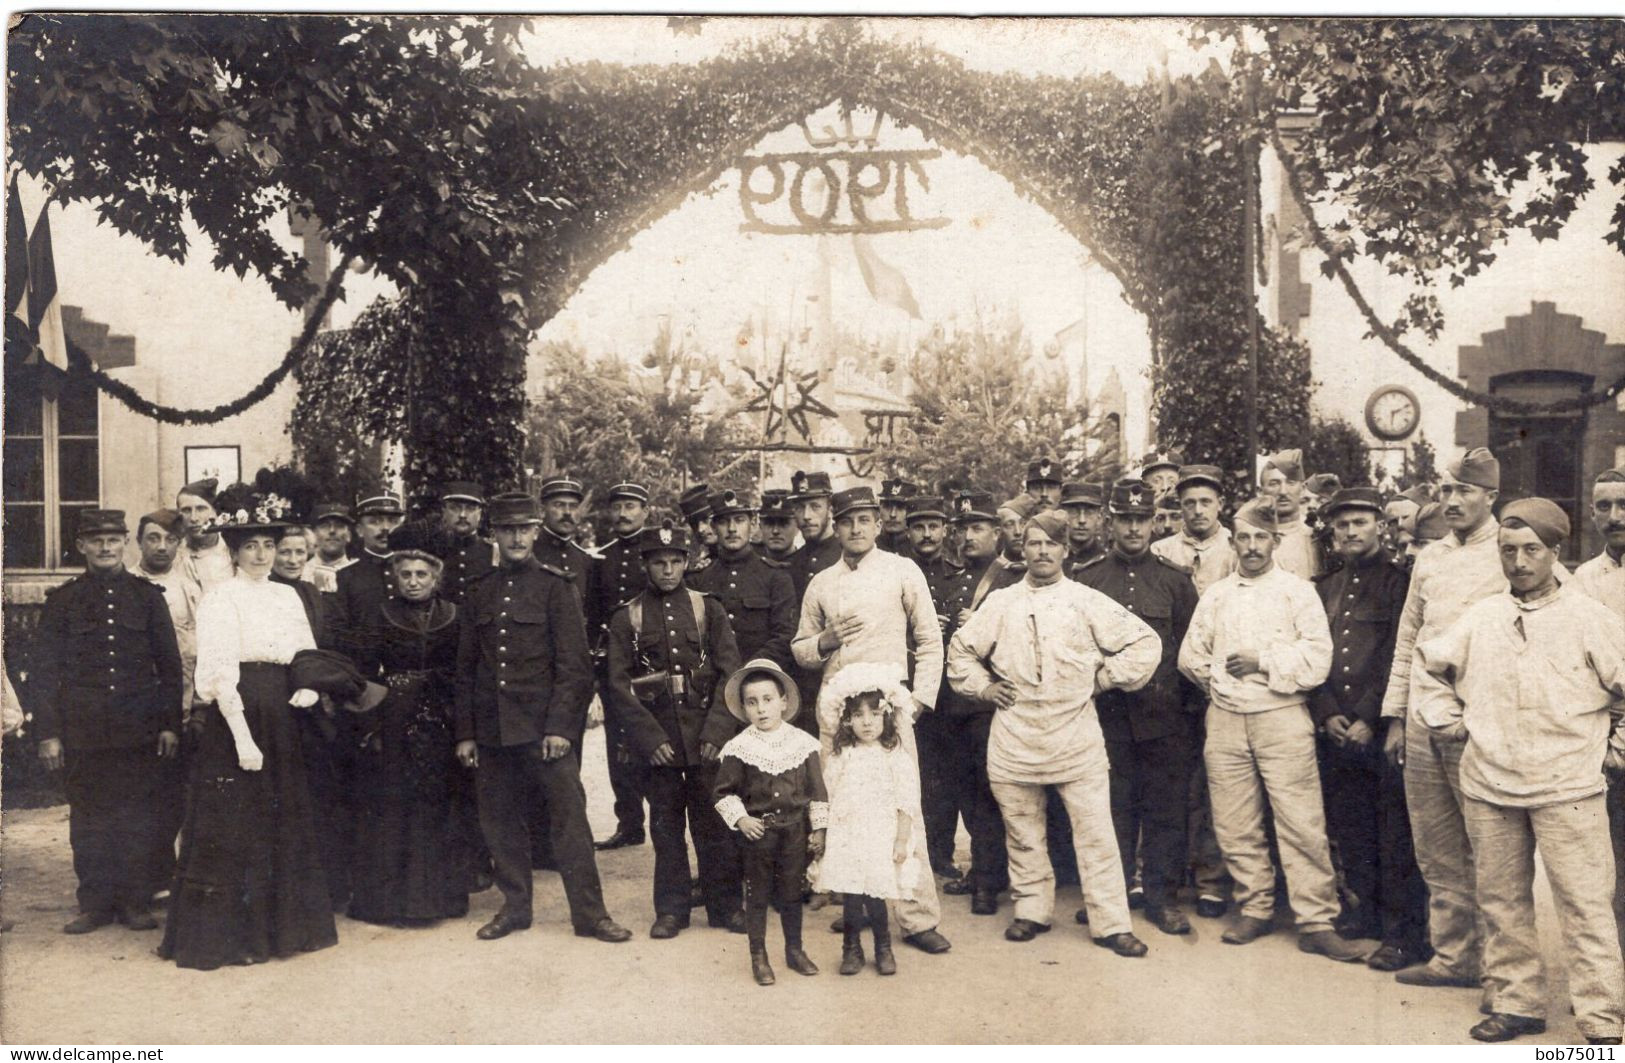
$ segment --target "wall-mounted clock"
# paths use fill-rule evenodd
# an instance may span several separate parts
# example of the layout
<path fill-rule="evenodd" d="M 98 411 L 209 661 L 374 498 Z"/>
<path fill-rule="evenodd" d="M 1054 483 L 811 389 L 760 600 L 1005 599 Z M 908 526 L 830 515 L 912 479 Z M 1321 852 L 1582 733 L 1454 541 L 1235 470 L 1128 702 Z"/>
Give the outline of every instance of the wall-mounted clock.
<path fill-rule="evenodd" d="M 1400 385 L 1386 385 L 1376 389 L 1367 401 L 1365 408 L 1365 418 L 1367 426 L 1373 435 L 1387 441 L 1398 441 L 1409 437 L 1418 428 L 1420 411 L 1418 397 L 1409 389 Z"/>

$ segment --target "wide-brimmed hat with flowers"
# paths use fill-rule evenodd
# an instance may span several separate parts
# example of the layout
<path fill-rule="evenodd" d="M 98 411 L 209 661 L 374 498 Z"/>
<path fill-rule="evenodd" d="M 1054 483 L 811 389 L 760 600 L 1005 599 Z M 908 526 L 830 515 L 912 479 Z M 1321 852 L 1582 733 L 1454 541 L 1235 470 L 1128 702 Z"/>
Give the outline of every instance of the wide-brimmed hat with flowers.
<path fill-rule="evenodd" d="M 205 526 L 204 531 L 211 533 L 225 531 L 260 531 L 284 528 L 295 525 L 299 518 L 293 502 L 277 494 L 258 491 L 251 484 L 237 483 L 221 491 L 215 499 L 216 514 Z"/>
<path fill-rule="evenodd" d="M 883 712 L 892 713 L 899 723 L 912 719 L 914 712 L 914 698 L 902 681 L 904 666 L 877 662 L 856 662 L 841 669 L 822 683 L 817 699 L 817 715 L 821 732 L 832 733 L 838 728 L 844 704 L 852 697 L 871 692 L 880 692 Z"/>

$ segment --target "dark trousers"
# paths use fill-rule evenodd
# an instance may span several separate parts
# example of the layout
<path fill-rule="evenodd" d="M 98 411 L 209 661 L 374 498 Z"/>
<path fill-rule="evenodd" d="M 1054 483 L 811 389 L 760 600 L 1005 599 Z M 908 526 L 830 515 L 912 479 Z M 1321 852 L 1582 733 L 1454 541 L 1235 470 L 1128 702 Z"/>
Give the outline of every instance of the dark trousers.
<path fill-rule="evenodd" d="M 646 759 L 637 756 L 627 743 L 622 729 L 606 710 L 605 719 L 608 772 L 612 791 L 617 833 L 644 833 L 646 821 L 644 804 L 648 794 L 650 767 Z M 607 706 L 610 701 L 608 683 L 601 680 L 599 687 L 601 702 Z"/>
<path fill-rule="evenodd" d="M 1383 943 L 1418 952 L 1427 946 L 1428 890 L 1416 863 L 1402 773 L 1390 767 L 1382 754 L 1380 738 L 1363 750 L 1336 747 L 1323 738 L 1320 743 L 1320 768 L 1329 839 L 1335 846 L 1347 891 L 1354 896 L 1358 910 L 1380 919 Z"/>
<path fill-rule="evenodd" d="M 316 815 L 317 842 L 333 911 L 346 910 L 351 892 L 351 866 L 353 861 L 356 818 L 353 798 L 355 786 L 354 758 L 353 753 L 358 737 L 353 715 L 342 711 L 329 719 L 318 707 L 306 710 L 294 710 L 300 723 L 300 744 L 309 792 Z"/>
<path fill-rule="evenodd" d="M 687 921 L 690 909 L 691 883 L 687 836 L 692 833 L 707 914 L 714 921 L 724 920 L 741 907 L 741 867 L 739 854 L 730 832 L 713 805 L 712 792 L 716 768 L 709 766 L 686 767 L 651 767 L 648 774 L 649 828 L 655 852 L 654 907 L 657 915 L 671 915 Z"/>
<path fill-rule="evenodd" d="M 1001 811 L 992 791 L 987 774 L 987 744 L 993 716 L 990 712 L 942 717 L 948 736 L 946 744 L 950 754 L 948 779 L 955 788 L 958 811 L 963 817 L 971 842 L 971 884 L 973 888 L 1001 891 L 1010 887 L 1005 829 Z"/>
<path fill-rule="evenodd" d="M 156 756 L 156 739 L 151 747 L 66 751 L 64 785 L 69 806 L 69 835 L 78 887 L 79 910 L 86 913 L 108 913 L 120 909 L 144 910 L 148 906 L 158 870 L 154 864 L 162 850 L 163 831 L 180 796 L 173 767 Z"/>
<path fill-rule="evenodd" d="M 762 838 L 754 842 L 739 836 L 745 886 L 744 891 L 748 940 L 753 951 L 765 947 L 766 913 L 770 903 L 779 910 L 786 947 L 800 947 L 802 942 L 802 890 L 808 859 L 807 843 L 808 834 L 804 814 L 783 822 L 769 821 Z"/>
<path fill-rule="evenodd" d="M 1106 746 L 1111 772 L 1111 810 L 1127 886 L 1132 889 L 1136 866 L 1141 867 L 1141 883 L 1148 905 L 1160 907 L 1174 901 L 1184 877 L 1187 849 L 1189 777 L 1195 765 L 1190 734 L 1183 732 L 1142 741 L 1109 741 Z"/>
<path fill-rule="evenodd" d="M 505 747 L 479 746 L 476 780 L 481 826 L 493 860 L 495 880 L 504 897 L 503 912 L 528 920 L 533 914 L 530 819 L 534 789 L 542 791 L 547 801 L 552 844 L 568 901 L 572 923 L 578 931 L 590 928 L 607 916 L 587 818 L 585 797 L 575 757 L 567 755 L 552 761 L 543 761 L 541 742 Z"/>
<path fill-rule="evenodd" d="M 939 711 L 922 714 L 915 722 L 915 737 L 920 780 L 920 797 L 929 862 L 934 871 L 945 871 L 953 866 L 956 835 L 961 809 L 960 797 L 963 780 L 954 776 L 953 730 L 951 721 Z"/>

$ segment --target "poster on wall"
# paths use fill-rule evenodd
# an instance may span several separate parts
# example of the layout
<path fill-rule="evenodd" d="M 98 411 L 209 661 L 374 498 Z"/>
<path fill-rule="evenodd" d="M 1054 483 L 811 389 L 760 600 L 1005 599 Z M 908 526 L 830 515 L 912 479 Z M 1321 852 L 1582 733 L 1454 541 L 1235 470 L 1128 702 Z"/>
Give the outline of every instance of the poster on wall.
<path fill-rule="evenodd" d="M 239 446 L 185 446 L 185 483 L 193 483 L 205 479 L 216 479 L 221 487 L 241 481 L 241 459 Z"/>

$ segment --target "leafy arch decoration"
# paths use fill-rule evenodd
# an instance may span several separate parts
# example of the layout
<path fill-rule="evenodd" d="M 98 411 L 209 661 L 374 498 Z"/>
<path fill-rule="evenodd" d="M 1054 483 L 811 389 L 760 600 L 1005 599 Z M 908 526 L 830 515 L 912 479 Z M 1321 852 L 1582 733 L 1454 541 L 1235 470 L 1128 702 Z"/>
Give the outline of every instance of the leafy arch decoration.
<path fill-rule="evenodd" d="M 878 41 L 852 22 L 834 22 L 815 33 L 757 43 L 693 65 L 649 67 L 593 63 L 528 72 L 521 88 L 535 104 L 492 184 L 500 190 L 545 183 L 547 204 L 470 295 L 467 276 L 452 293 L 442 278 L 412 273 L 396 308 L 378 307 L 353 329 L 327 338 L 305 368 L 292 431 L 297 442 L 320 447 L 324 411 L 346 410 L 354 425 L 405 443 L 408 485 L 470 475 L 494 485 L 518 482 L 526 339 L 559 312 L 595 268 L 627 246 L 633 237 L 713 183 L 762 138 L 830 105 L 872 108 L 917 129 L 942 146 L 979 160 L 1052 216 L 1122 283 L 1125 300 L 1146 316 L 1153 347 L 1153 399 L 1160 440 L 1235 469 L 1250 468 L 1241 434 L 1248 287 L 1242 274 L 1243 182 L 1241 109 L 1230 82 L 1218 73 L 1131 85 L 1111 76 L 1054 77 L 979 72 L 930 47 Z M 1307 364 L 1302 348 L 1266 334 L 1261 362 L 1267 447 L 1307 426 Z M 480 380 L 478 402 L 456 386 L 416 388 L 410 417 L 388 406 L 403 395 L 406 372 L 423 374 L 425 363 L 457 362 L 444 381 Z"/>

